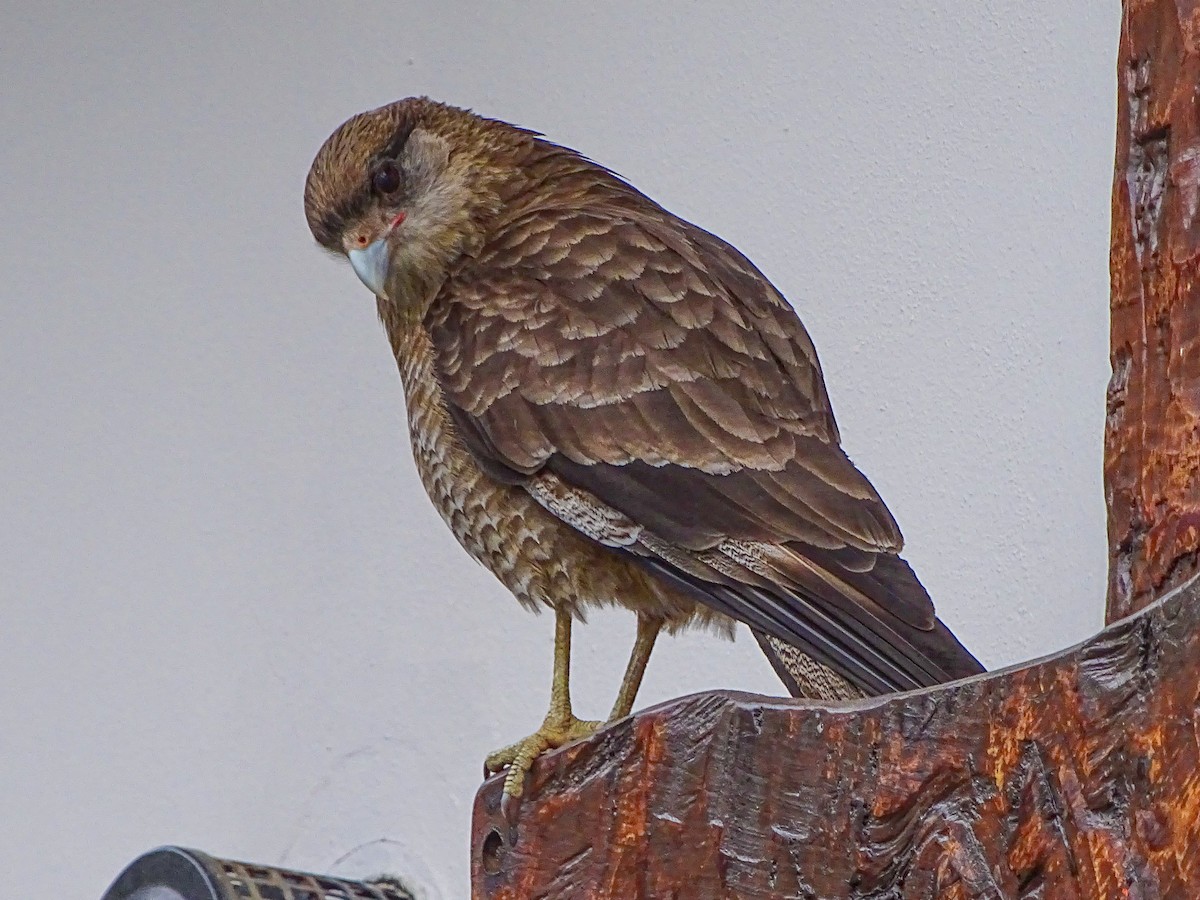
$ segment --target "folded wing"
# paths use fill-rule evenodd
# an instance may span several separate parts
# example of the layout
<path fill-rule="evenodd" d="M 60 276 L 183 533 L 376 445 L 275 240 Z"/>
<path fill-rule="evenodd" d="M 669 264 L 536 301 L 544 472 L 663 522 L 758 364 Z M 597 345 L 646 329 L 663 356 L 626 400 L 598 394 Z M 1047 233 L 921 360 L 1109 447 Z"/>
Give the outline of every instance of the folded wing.
<path fill-rule="evenodd" d="M 810 655 L 868 694 L 915 688 L 982 671 L 980 666 L 935 617 L 933 603 L 899 553 L 903 541 L 895 522 L 872 486 L 843 453 L 814 347 L 793 309 L 743 255 L 713 236 L 654 207 L 647 211 L 540 210 L 514 222 L 449 280 L 426 314 L 442 385 L 461 435 L 485 470 L 540 497 L 570 492 L 580 502 L 546 506 L 585 534 L 597 509 L 635 524 L 633 536 L 612 545 L 708 605 Z"/>

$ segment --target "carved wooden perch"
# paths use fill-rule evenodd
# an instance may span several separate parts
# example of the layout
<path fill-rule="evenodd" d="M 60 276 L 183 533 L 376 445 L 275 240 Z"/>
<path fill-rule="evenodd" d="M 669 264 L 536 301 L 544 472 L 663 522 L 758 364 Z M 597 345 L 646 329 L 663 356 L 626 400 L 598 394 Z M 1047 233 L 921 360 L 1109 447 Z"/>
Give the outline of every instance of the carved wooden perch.
<path fill-rule="evenodd" d="M 1200 567 L 1200 142 L 1196 98 L 1200 81 L 1200 3 L 1195 0 L 1127 0 L 1120 47 L 1118 129 L 1112 229 L 1112 376 L 1105 444 L 1110 536 L 1109 621 L 1129 615 L 1086 643 L 1043 660 L 939 688 L 834 707 L 720 692 L 665 703 L 540 760 L 531 774 L 515 832 L 499 814 L 500 782 L 494 778 L 481 788 L 474 807 L 472 881 L 476 900 L 623 898 L 906 898 L 1015 898 L 1200 898 Z M 1154 604 L 1152 598 L 1181 583 L 1179 590 Z"/>
<path fill-rule="evenodd" d="M 1194 0 L 1130 0 L 1126 4 L 1119 57 L 1117 143 L 1112 207 L 1111 288 L 1111 359 L 1113 372 L 1109 387 L 1105 469 L 1110 544 L 1109 621 L 1132 612 L 1200 570 L 1200 277 L 1200 119 L 1196 113 L 1196 95 L 1200 80 L 1200 10 Z"/>
<path fill-rule="evenodd" d="M 529 780 L 514 840 L 499 812 L 500 784 L 494 778 L 479 792 L 474 811 L 472 868 L 475 898 L 812 898 L 1035 898 L 1200 897 L 1200 754 L 1194 714 L 1200 677 L 1200 585 L 1199 581 L 1079 646 L 1040 662 L 934 689 L 833 708 L 748 695 L 713 693 L 688 697 L 656 707 L 539 761 Z"/>

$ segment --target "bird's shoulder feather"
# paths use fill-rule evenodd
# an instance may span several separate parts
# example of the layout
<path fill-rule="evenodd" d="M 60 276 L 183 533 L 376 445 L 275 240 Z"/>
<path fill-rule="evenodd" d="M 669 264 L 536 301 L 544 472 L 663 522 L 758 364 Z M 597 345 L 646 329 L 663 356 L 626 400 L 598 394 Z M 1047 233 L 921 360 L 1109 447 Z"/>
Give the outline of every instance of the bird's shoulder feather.
<path fill-rule="evenodd" d="M 547 467 L 685 546 L 702 546 L 724 537 L 801 540 L 830 548 L 897 549 L 900 533 L 876 492 L 842 452 L 815 350 L 796 314 L 760 272 L 732 246 L 653 207 L 641 215 L 629 210 L 540 210 L 511 223 L 450 278 L 425 317 L 437 354 L 440 381 L 464 436 L 495 474 L 519 478 Z"/>

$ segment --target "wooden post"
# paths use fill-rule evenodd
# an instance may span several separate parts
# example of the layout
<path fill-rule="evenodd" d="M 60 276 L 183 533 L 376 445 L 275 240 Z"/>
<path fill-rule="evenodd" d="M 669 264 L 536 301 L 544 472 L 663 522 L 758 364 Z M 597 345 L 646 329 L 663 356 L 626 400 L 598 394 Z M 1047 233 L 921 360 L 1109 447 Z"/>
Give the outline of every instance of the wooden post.
<path fill-rule="evenodd" d="M 1193 0 L 1126 0 L 1118 63 L 1118 111 L 1111 240 L 1111 359 L 1113 372 L 1108 394 L 1105 475 L 1109 512 L 1110 566 L 1108 600 L 1109 622 L 1129 614 L 1199 571 L 1200 531 L 1200 258 L 1200 119 L 1197 113 L 1197 88 L 1200 83 L 1200 6 Z"/>
<path fill-rule="evenodd" d="M 702 694 L 670 701 L 539 760 L 527 783 L 528 796 L 511 831 L 499 811 L 501 780 L 490 779 L 476 796 L 472 830 L 474 900 L 608 900 L 742 898 L 957 900 L 1164 898 L 1200 898 L 1200 763 L 1195 708 L 1200 675 L 1200 580 L 1079 646 L 1043 661 L 925 691 L 833 707 L 729 693 Z"/>
<path fill-rule="evenodd" d="M 537 762 L 514 830 L 499 816 L 500 779 L 489 780 L 475 797 L 471 880 L 475 900 L 638 898 L 835 898 L 927 900 L 1095 898 L 1200 898 L 1200 725 L 1200 403 L 1200 0 L 1127 0 L 1121 38 L 1111 261 L 1112 366 L 1105 445 L 1110 547 L 1109 628 L 1083 644 L 1041 661 L 933 689 L 838 706 L 725 693 L 690 696 L 650 709 Z"/>

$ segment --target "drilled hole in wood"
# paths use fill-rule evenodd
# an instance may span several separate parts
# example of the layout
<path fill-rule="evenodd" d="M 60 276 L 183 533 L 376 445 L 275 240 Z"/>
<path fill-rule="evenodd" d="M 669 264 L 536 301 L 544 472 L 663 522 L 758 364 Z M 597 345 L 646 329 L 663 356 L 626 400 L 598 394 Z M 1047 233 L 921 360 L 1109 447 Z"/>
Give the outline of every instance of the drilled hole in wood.
<path fill-rule="evenodd" d="M 484 871 L 490 875 L 496 875 L 501 871 L 505 850 L 504 841 L 499 831 L 493 827 L 484 839 L 481 852 L 481 860 Z"/>

